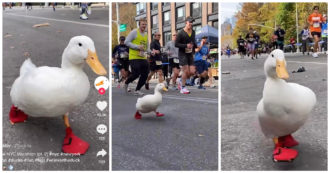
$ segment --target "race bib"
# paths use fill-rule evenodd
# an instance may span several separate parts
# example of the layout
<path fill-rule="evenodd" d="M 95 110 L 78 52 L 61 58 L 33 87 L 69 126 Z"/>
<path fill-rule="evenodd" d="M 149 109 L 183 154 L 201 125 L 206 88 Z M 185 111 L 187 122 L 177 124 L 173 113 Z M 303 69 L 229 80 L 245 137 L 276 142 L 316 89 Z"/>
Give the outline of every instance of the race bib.
<path fill-rule="evenodd" d="M 162 65 L 162 61 L 156 61 L 156 65 Z"/>
<path fill-rule="evenodd" d="M 324 30 L 325 35 L 327 32 L 327 30 Z"/>
<path fill-rule="evenodd" d="M 240 42 L 240 46 L 243 46 L 245 44 L 241 43 Z"/>
<path fill-rule="evenodd" d="M 313 25 L 314 28 L 316 28 L 320 27 L 320 23 L 318 22 L 314 22 Z"/>
<path fill-rule="evenodd" d="M 208 59 L 206 58 L 208 57 L 204 55 L 202 58 L 204 60 Z"/>
<path fill-rule="evenodd" d="M 178 58 L 174 58 L 173 61 L 175 63 L 179 63 L 179 59 Z"/>
<path fill-rule="evenodd" d="M 190 48 L 185 48 L 185 53 L 192 53 L 192 49 Z"/>
<path fill-rule="evenodd" d="M 120 56 L 120 58 L 124 59 L 127 58 L 127 54 L 125 53 L 121 53 Z"/>

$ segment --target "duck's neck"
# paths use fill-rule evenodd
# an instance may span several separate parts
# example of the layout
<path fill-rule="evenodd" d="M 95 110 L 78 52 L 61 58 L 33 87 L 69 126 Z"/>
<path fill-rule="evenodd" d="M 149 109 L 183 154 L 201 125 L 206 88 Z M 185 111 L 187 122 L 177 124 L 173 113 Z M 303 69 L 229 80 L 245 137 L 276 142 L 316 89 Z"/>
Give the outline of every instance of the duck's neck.
<path fill-rule="evenodd" d="M 84 65 L 84 63 L 78 64 L 74 64 L 66 57 L 69 56 L 66 52 L 66 51 L 65 49 L 62 55 L 62 59 L 61 68 L 66 69 L 73 69 L 82 70 Z"/>
<path fill-rule="evenodd" d="M 154 93 L 154 95 L 159 96 L 160 95 L 161 96 L 160 90 L 159 92 L 157 89 L 158 88 L 155 88 Z"/>

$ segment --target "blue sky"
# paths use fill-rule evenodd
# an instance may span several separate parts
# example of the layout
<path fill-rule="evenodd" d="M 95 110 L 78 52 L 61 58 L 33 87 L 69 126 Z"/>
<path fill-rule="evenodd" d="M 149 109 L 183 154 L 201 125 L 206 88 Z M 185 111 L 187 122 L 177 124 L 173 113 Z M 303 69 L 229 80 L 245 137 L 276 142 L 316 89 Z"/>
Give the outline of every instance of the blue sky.
<path fill-rule="evenodd" d="M 221 23 L 222 23 L 228 18 L 230 18 L 235 15 L 235 14 L 239 9 L 239 3 L 237 2 L 235 3 L 220 3 L 221 15 Z"/>

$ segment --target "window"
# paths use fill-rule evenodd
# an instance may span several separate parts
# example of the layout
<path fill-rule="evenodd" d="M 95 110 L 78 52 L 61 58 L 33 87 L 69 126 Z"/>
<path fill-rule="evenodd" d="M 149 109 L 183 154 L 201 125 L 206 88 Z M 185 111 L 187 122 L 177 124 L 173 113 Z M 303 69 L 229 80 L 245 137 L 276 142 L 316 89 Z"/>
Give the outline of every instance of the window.
<path fill-rule="evenodd" d="M 164 44 L 162 45 L 166 45 L 167 42 L 171 41 L 172 35 L 171 37 L 171 32 L 164 32 L 163 36 L 164 34 L 164 40 L 163 38 Z"/>
<path fill-rule="evenodd" d="M 180 21 L 178 22 L 183 21 L 185 20 L 185 9 L 184 8 L 186 7 L 179 7 L 181 8 L 177 8 L 176 11 L 176 21 Z"/>
<path fill-rule="evenodd" d="M 157 10 L 158 8 L 158 3 L 151 3 L 151 10 Z"/>
<path fill-rule="evenodd" d="M 191 13 L 193 18 L 196 18 L 201 16 L 201 3 L 192 3 L 191 6 Z"/>
<path fill-rule="evenodd" d="M 166 25 L 170 24 L 171 19 L 170 15 L 170 11 L 163 13 L 163 19 L 164 23 L 163 21 L 164 25 Z"/>
<path fill-rule="evenodd" d="M 141 14 L 146 12 L 146 4 L 144 3 L 137 3 L 136 5 L 137 15 Z"/>
<path fill-rule="evenodd" d="M 154 15 L 153 17 L 152 15 L 152 28 L 157 28 L 158 22 L 158 15 Z"/>
<path fill-rule="evenodd" d="M 213 21 L 212 24 L 213 27 L 217 29 L 218 29 L 218 21 Z"/>
<path fill-rule="evenodd" d="M 163 3 L 163 6 L 168 6 L 172 3 L 169 2 L 165 2 L 167 3 Z"/>
<path fill-rule="evenodd" d="M 218 3 L 212 3 L 212 13 L 218 13 Z"/>
<path fill-rule="evenodd" d="M 196 35 L 200 33 L 201 31 L 201 27 L 202 29 L 201 25 L 195 25 L 194 27 L 193 25 L 193 30 L 195 30 L 195 33 Z"/>

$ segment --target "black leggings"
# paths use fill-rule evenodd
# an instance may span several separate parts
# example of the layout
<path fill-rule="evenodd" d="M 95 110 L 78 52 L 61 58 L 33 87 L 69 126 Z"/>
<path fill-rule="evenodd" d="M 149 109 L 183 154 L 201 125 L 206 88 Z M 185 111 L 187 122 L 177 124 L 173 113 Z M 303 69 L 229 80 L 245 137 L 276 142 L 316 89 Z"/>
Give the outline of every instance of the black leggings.
<path fill-rule="evenodd" d="M 128 84 L 132 82 L 138 78 L 139 77 L 140 77 L 138 83 L 136 87 L 136 90 L 140 90 L 143 85 L 144 85 L 146 81 L 150 70 L 149 69 L 149 64 L 147 61 L 147 60 L 138 59 L 136 60 L 130 60 L 130 64 L 131 70 L 132 71 L 125 83 L 126 84 Z"/>

